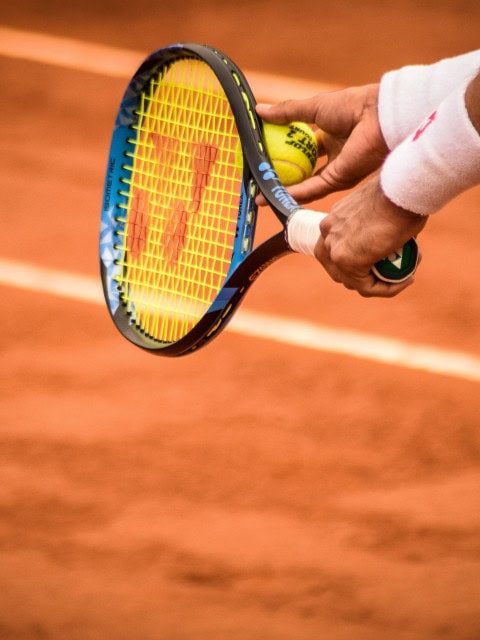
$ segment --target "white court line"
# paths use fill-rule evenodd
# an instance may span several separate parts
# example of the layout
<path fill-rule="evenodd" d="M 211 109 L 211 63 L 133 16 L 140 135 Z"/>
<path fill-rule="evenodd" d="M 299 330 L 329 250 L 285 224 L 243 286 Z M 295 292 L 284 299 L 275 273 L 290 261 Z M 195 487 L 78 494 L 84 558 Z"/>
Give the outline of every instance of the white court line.
<path fill-rule="evenodd" d="M 228 330 L 242 334 L 324 352 L 337 353 L 357 358 L 480 382 L 480 359 L 465 353 L 450 351 L 362 333 L 331 328 L 296 319 L 288 319 L 241 309 L 230 322 Z M 0 55 L 113 77 L 126 78 L 131 76 L 145 56 L 145 52 L 128 50 L 0 26 Z M 104 301 L 99 279 L 36 266 L 11 260 L 0 259 L 0 284 L 102 305 Z M 333 90 L 335 86 L 247 71 L 246 74 L 258 99 L 275 101 L 290 97 L 307 97 L 321 90 Z"/>
<path fill-rule="evenodd" d="M 123 49 L 61 37 L 26 31 L 0 26 L 0 55 L 25 60 L 113 77 L 126 78 L 131 77 L 148 52 Z M 291 97 L 302 98 L 313 95 L 321 90 L 331 90 L 338 88 L 333 85 L 251 71 L 245 71 L 257 99 L 275 102 Z"/>
<path fill-rule="evenodd" d="M 241 334 L 317 351 L 333 353 L 390 365 L 479 382 L 480 378 L 480 359 L 465 353 L 437 348 L 390 338 L 384 338 L 364 333 L 329 327 L 293 318 L 289 319 L 240 308 L 229 324 L 226 330 Z M 32 264 L 0 258 L 0 285 L 24 289 L 35 292 L 69 298 L 99 305 L 105 305 L 100 279 L 37 266 Z"/>

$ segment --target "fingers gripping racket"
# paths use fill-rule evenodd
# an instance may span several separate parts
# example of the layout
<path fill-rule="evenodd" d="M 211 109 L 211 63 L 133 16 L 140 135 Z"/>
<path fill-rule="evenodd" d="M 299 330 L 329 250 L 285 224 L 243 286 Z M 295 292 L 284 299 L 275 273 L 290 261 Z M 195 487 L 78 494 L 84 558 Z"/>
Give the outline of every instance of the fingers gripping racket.
<path fill-rule="evenodd" d="M 178 356 L 191 352 L 206 344 L 224 328 L 250 286 L 264 269 L 281 256 L 296 251 L 312 256 L 319 234 L 319 224 L 324 215 L 301 208 L 282 186 L 265 149 L 261 124 L 255 112 L 255 99 L 243 74 L 225 55 L 209 47 L 196 44 L 179 44 L 157 50 L 145 60 L 128 85 L 116 119 L 106 177 L 100 241 L 101 276 L 107 305 L 117 328 L 132 343 L 161 355 Z M 417 259 L 417 244 L 412 239 L 396 255 L 377 264 L 374 271 L 379 279 L 400 282 L 414 271 Z M 283 226 L 280 231 L 257 247 L 253 246 L 257 214 L 255 198 L 261 192 Z"/>

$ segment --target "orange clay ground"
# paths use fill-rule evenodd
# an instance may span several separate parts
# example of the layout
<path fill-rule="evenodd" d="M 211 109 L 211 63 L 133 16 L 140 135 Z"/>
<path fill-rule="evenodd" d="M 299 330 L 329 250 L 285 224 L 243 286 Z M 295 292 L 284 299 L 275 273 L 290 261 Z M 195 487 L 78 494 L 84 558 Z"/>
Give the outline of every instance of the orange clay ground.
<path fill-rule="evenodd" d="M 132 347 L 116 332 L 104 307 L 3 285 L 1 334 L 0 475 L 0 640 L 479 640 L 480 632 L 480 383 L 225 333 L 203 352 L 176 360 L 157 358 Z M 245 69 L 343 85 L 375 82 L 384 71 L 404 64 L 430 62 L 479 47 L 480 7 L 479 1 L 339 0 L 330 3 L 232 2 L 225 0 L 117 3 L 16 0 L 0 9 L 1 25 L 146 52 L 180 40 L 206 42 L 222 49 Z M 2 152 L 0 158 L 2 257 L 98 277 L 97 243 L 104 174 L 112 123 L 126 81 L 0 55 Z M 480 191 L 476 189 L 456 199 L 430 222 L 420 239 L 424 257 L 415 285 L 393 301 L 366 300 L 332 283 L 315 263 L 297 256 L 280 261 L 260 278 L 245 301 L 244 308 L 480 355 Z M 327 210 L 337 195 L 317 205 Z"/>

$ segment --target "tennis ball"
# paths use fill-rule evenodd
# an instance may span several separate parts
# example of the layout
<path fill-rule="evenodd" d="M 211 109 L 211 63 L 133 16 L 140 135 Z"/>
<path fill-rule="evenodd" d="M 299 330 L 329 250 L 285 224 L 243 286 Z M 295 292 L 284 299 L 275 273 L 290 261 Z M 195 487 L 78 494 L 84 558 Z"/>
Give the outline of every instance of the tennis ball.
<path fill-rule="evenodd" d="M 263 122 L 264 137 L 268 153 L 275 169 L 282 183 L 287 186 L 296 184 L 311 176 L 316 165 L 318 148 L 315 135 L 310 126 L 302 122 L 292 122 L 288 124 L 275 124 Z"/>

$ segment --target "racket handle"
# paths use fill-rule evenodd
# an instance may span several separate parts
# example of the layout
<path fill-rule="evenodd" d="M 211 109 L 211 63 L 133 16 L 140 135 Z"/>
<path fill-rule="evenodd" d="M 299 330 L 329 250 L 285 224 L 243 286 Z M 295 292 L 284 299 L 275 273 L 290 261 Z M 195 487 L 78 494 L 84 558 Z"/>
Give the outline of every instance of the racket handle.
<path fill-rule="evenodd" d="M 306 209 L 298 209 L 289 219 L 287 227 L 287 241 L 292 250 L 307 256 L 314 256 L 314 250 L 320 236 L 320 223 L 328 214 Z M 418 245 L 413 237 L 400 249 L 375 264 L 372 270 L 378 279 L 386 282 L 399 283 L 409 278 L 416 270 L 418 259 Z"/>

